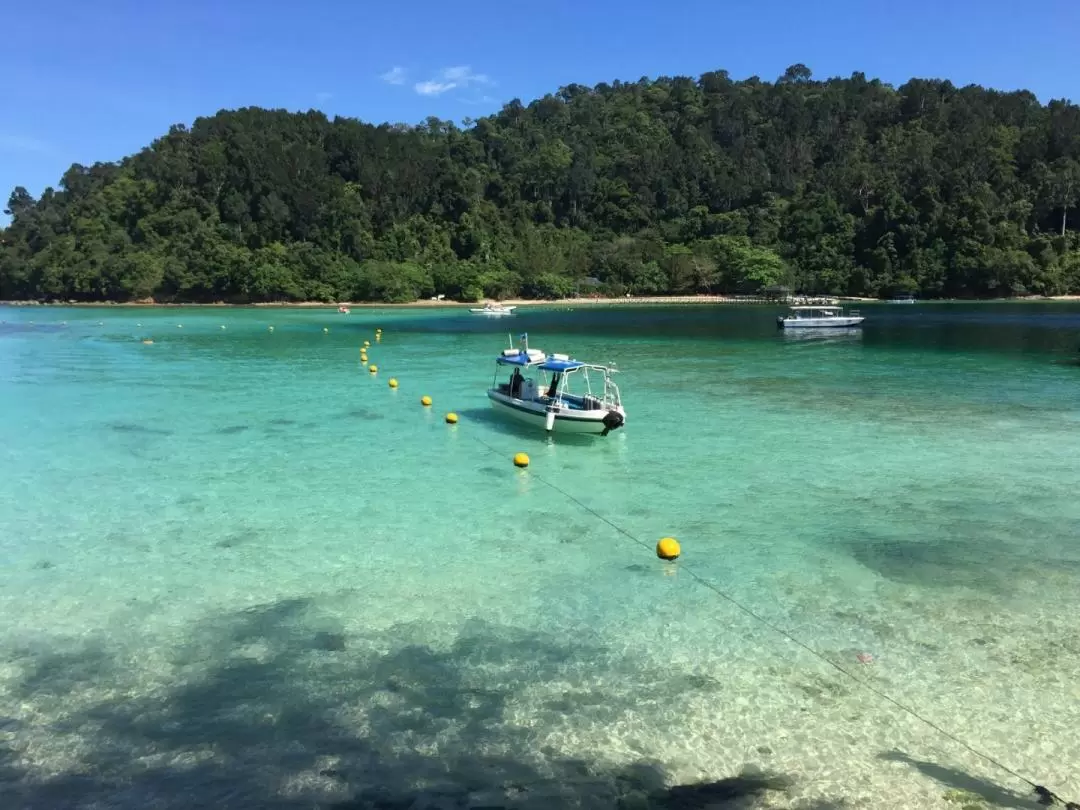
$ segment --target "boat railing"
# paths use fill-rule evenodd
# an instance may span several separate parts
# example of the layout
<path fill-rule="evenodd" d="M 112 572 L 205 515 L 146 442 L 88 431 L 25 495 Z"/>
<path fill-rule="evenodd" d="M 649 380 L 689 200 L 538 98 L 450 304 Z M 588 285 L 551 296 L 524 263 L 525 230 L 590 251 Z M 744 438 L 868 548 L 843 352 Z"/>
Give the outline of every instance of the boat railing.
<path fill-rule="evenodd" d="M 609 378 L 605 376 L 605 381 L 604 392 L 602 400 L 605 408 L 621 407 L 621 395 L 617 384 Z"/>
<path fill-rule="evenodd" d="M 855 309 L 845 311 L 843 307 L 835 306 L 798 306 L 791 308 L 787 314 L 780 316 L 783 320 L 797 320 L 801 318 L 808 318 L 813 319 L 827 317 L 837 317 L 860 316 L 859 310 Z"/>

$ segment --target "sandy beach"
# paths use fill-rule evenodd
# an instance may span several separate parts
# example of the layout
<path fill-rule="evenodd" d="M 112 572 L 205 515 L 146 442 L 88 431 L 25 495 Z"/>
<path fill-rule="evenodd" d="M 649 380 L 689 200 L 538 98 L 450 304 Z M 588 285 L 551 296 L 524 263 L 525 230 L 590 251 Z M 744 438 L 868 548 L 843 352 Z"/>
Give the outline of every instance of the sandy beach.
<path fill-rule="evenodd" d="M 99 302 L 86 302 L 0 301 L 0 306 L 13 307 L 46 306 L 51 307 L 189 307 L 232 308 L 336 308 L 342 306 L 367 309 L 454 308 L 480 307 L 487 303 L 498 303 L 511 306 L 606 306 L 744 304 L 771 304 L 766 299 L 749 296 L 695 295 L 691 296 L 590 297 L 549 300 L 529 299 L 509 299 L 497 302 L 491 299 L 474 302 L 423 299 L 407 303 L 363 302 L 344 301 L 331 303 L 318 301 L 262 302 L 249 304 L 180 302 L 160 302 L 149 300 L 122 302 L 105 301 Z M 920 299 L 918 303 L 1029 303 L 1079 301 L 1080 295 L 1060 295 L 991 299 Z M 829 296 L 833 300 L 843 303 L 882 303 L 882 299 L 848 296 Z"/>
<path fill-rule="evenodd" d="M 478 302 L 462 302 L 443 299 L 439 300 L 423 299 L 406 303 L 364 302 L 345 301 L 333 302 L 311 301 L 276 302 L 262 302 L 247 304 L 233 304 L 224 302 L 196 303 L 161 302 L 146 300 L 123 302 L 76 302 L 0 301 L 0 306 L 119 307 L 208 307 L 227 308 L 236 307 L 259 308 L 334 308 L 342 306 L 353 308 L 454 308 L 481 307 L 488 303 L 499 303 L 512 306 L 619 305 L 664 304 L 759 303 L 765 299 L 741 296 L 701 295 L 690 296 L 593 297 L 548 300 L 532 299 L 508 299 L 500 301 L 485 299 Z M 874 300 L 870 299 L 839 298 L 839 300 Z"/>

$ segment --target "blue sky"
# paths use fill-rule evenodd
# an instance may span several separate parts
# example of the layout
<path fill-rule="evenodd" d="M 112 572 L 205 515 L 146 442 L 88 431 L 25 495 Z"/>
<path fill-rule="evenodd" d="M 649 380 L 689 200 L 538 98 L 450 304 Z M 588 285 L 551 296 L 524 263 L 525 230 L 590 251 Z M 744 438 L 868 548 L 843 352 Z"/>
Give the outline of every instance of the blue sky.
<path fill-rule="evenodd" d="M 790 64 L 803 62 L 820 78 L 861 71 L 897 85 L 913 76 L 948 78 L 958 84 L 977 83 L 1002 89 L 1030 88 L 1043 100 L 1065 97 L 1080 101 L 1080 1 L 1054 0 L 1024 4 L 1011 0 L 911 0 L 901 3 L 847 0 L 683 0 L 584 0 L 529 3 L 519 0 L 376 2 L 337 0 L 188 0 L 179 4 L 148 0 L 10 0 L 2 14 L 5 51 L 4 91 L 0 96 L 0 202 L 18 184 L 36 194 L 57 182 L 70 163 L 116 160 L 141 148 L 170 127 L 225 108 L 253 105 L 324 111 L 374 121 L 421 122 L 428 114 L 457 120 L 482 116 L 514 97 L 527 101 L 563 85 L 727 69 L 734 77 L 776 78 Z"/>

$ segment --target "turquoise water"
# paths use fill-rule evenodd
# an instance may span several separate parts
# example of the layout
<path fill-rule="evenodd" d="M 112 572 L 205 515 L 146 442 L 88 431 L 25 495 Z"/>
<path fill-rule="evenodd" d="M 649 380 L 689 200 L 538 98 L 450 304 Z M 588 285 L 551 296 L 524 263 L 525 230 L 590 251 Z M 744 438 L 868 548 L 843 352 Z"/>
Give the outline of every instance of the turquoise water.
<path fill-rule="evenodd" d="M 1029 787 L 868 689 L 867 684 L 1023 775 L 1075 800 L 1080 792 L 1080 506 L 1079 307 L 871 306 L 862 332 L 807 337 L 776 332 L 771 309 L 755 308 L 526 309 L 499 321 L 448 311 L 0 309 L 0 786 L 0 807 L 695 807 L 677 787 L 762 770 L 760 806 L 949 807 L 948 790 L 974 791 L 989 805 L 1029 807 Z M 547 438 L 490 413 L 484 394 L 507 332 L 529 331 L 532 346 L 618 364 L 629 426 L 605 438 Z M 664 535 L 679 537 L 684 555 L 675 565 L 659 562 L 650 549 Z M 358 359 L 364 339 L 380 372 L 371 376 Z M 533 458 L 526 472 L 510 464 L 519 450 Z"/>

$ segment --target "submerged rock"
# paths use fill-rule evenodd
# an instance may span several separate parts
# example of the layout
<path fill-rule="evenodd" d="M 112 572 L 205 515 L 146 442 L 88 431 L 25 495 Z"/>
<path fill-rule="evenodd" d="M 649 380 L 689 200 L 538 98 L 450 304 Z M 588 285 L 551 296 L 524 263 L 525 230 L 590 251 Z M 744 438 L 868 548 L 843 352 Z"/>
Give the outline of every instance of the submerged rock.
<path fill-rule="evenodd" d="M 344 633 L 323 631 L 316 634 L 313 640 L 313 648 L 326 651 L 344 651 L 346 648 L 346 638 Z"/>

